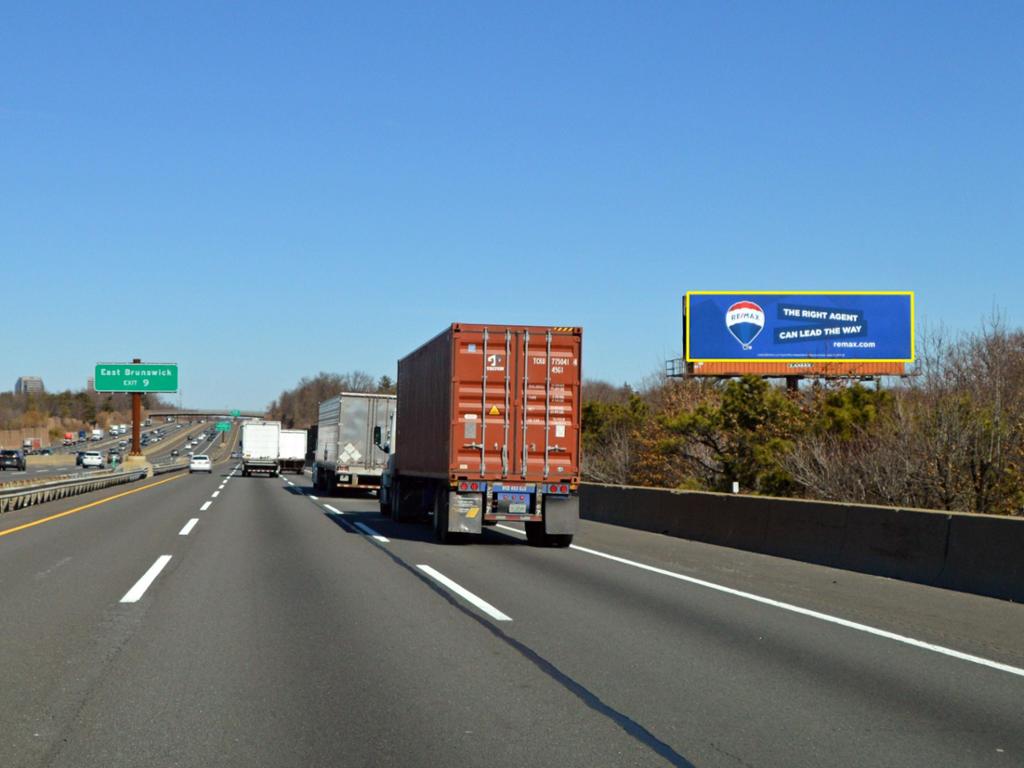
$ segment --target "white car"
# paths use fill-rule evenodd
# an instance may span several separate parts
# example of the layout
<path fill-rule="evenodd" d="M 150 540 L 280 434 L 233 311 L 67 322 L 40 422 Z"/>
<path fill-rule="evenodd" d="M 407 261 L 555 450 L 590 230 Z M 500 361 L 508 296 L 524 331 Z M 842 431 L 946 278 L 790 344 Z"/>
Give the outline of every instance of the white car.
<path fill-rule="evenodd" d="M 208 455 L 200 454 L 196 454 L 191 457 L 189 465 L 189 472 L 204 471 L 208 473 L 212 473 L 212 463 Z"/>
<path fill-rule="evenodd" d="M 102 468 L 104 465 L 104 461 L 102 453 L 95 451 L 85 451 L 80 462 L 83 467 L 98 467 Z"/>

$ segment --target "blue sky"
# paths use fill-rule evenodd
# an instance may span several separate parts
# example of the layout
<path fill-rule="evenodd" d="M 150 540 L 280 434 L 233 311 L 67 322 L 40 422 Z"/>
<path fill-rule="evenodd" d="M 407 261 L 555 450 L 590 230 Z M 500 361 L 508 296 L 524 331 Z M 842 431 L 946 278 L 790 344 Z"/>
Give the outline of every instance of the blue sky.
<path fill-rule="evenodd" d="M 681 352 L 680 297 L 688 289 L 916 290 L 919 322 L 969 330 L 997 305 L 1016 326 L 1024 325 L 1022 247 L 1024 228 L 1024 64 L 1020 43 L 1024 3 L 654 3 L 175 3 L 8 4 L 0 19 L 0 306 L 18 330 L 0 335 L 0 388 L 10 388 L 19 374 L 41 374 L 50 389 L 82 386 L 96 360 L 179 361 L 186 405 L 261 407 L 304 374 L 357 369 L 393 375 L 395 360 L 453 321 L 582 325 L 585 376 L 636 382 Z"/>

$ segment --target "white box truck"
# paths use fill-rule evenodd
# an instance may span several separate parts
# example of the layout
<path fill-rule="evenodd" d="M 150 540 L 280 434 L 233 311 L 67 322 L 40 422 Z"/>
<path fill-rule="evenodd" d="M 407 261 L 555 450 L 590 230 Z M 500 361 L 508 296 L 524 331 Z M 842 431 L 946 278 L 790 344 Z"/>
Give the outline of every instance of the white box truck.
<path fill-rule="evenodd" d="M 243 424 L 241 434 L 243 469 L 243 476 L 247 476 L 257 473 L 278 474 L 278 466 L 280 431 L 280 422 L 272 421 L 251 421 Z"/>
<path fill-rule="evenodd" d="M 302 475 L 305 462 L 305 457 L 307 446 L 307 430 L 299 429 L 281 429 L 279 439 L 278 466 L 280 472 L 289 471 Z"/>
<path fill-rule="evenodd" d="M 320 403 L 316 451 L 312 470 L 314 488 L 329 495 L 341 488 L 376 489 L 380 487 L 381 477 L 389 455 L 374 443 L 375 428 L 379 427 L 382 433 L 389 433 L 397 401 L 395 395 L 356 393 L 343 393 Z"/>
<path fill-rule="evenodd" d="M 98 428 L 91 429 L 91 441 L 101 441 L 103 438 L 103 430 Z"/>

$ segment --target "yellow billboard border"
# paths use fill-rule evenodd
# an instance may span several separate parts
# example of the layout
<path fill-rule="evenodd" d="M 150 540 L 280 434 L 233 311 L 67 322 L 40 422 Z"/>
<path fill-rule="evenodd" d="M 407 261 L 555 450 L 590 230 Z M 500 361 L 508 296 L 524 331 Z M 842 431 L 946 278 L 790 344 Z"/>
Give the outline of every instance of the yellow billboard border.
<path fill-rule="evenodd" d="M 717 291 L 687 291 L 684 296 L 684 311 L 685 323 L 684 354 L 685 361 L 689 363 L 821 363 L 829 364 L 884 363 L 912 363 L 915 359 L 915 291 L 735 291 Z M 741 294 L 762 295 L 837 295 L 860 296 L 873 295 L 910 296 L 910 357 L 894 359 L 890 358 L 783 358 L 690 358 L 690 296 L 711 295 L 743 295 Z"/>

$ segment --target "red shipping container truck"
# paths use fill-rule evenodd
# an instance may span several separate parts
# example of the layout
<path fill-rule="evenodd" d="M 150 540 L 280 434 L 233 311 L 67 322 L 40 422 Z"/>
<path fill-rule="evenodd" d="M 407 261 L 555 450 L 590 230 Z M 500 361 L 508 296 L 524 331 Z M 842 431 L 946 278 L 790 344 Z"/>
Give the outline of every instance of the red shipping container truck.
<path fill-rule="evenodd" d="M 523 521 L 529 544 L 568 547 L 577 528 L 581 422 L 580 398 L 582 329 L 567 327 L 454 324 L 398 362 L 397 411 L 394 435 L 384 446 L 392 451 L 380 498 L 382 512 L 400 521 L 432 514 L 436 538 L 444 543 L 453 534 L 481 534 L 483 526 L 502 521 Z"/>

